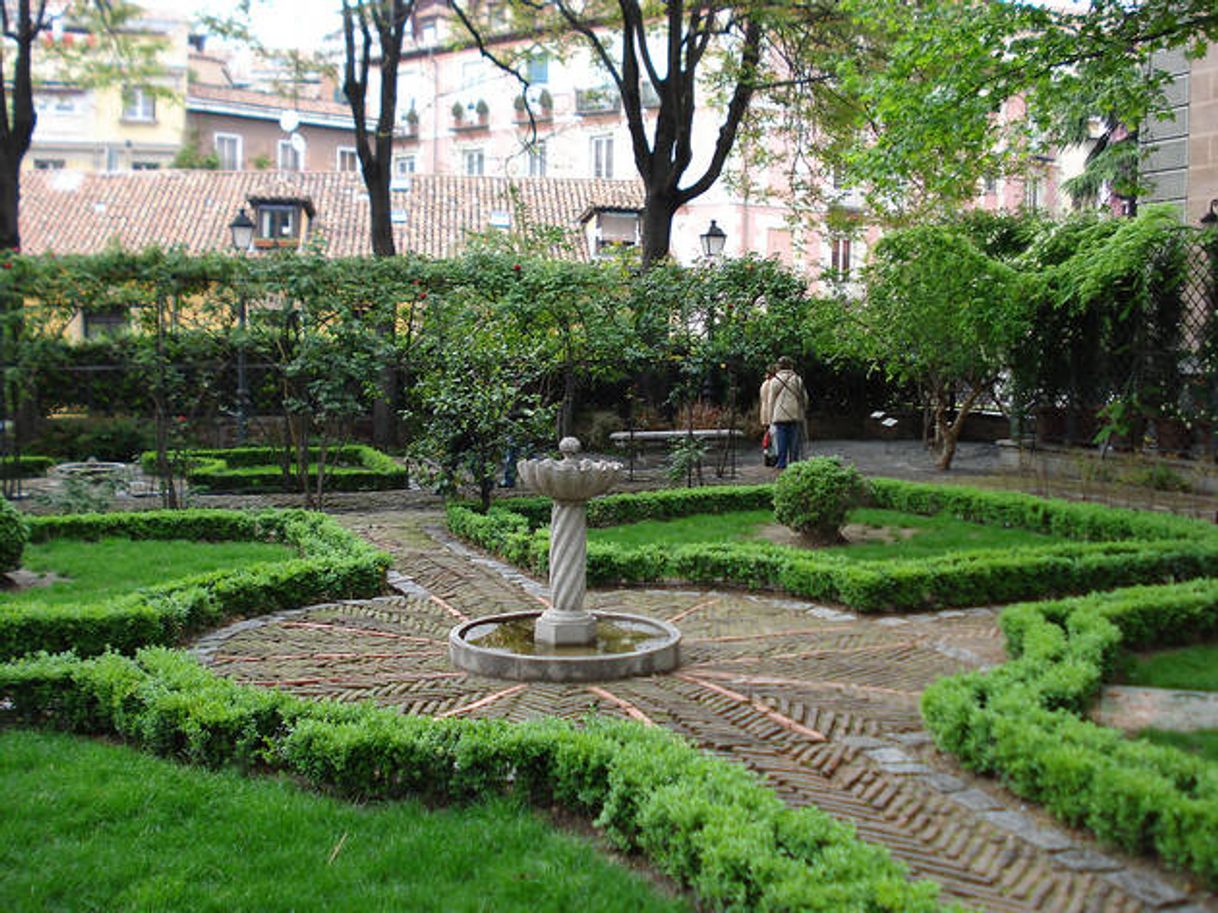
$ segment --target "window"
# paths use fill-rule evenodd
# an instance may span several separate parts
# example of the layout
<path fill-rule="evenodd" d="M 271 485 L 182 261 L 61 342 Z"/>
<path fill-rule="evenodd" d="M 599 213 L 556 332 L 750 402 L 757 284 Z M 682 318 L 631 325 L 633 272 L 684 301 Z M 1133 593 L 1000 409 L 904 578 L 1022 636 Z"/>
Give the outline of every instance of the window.
<path fill-rule="evenodd" d="M 540 141 L 535 143 L 530 147 L 528 157 L 528 173 L 530 177 L 545 177 L 547 169 L 547 147 L 545 141 Z"/>
<path fill-rule="evenodd" d="M 114 309 L 83 314 L 83 334 L 86 339 L 97 339 L 117 336 L 125 332 L 128 327 L 128 312 L 126 308 L 122 307 Z"/>
<path fill-rule="evenodd" d="M 613 136 L 607 135 L 592 137 L 592 170 L 594 178 L 613 179 Z"/>
<path fill-rule="evenodd" d="M 476 149 L 468 149 L 463 151 L 463 173 L 468 176 L 481 176 L 484 172 L 484 151 L 480 148 Z"/>
<path fill-rule="evenodd" d="M 429 19 L 420 23 L 417 35 L 417 40 L 420 45 L 424 47 L 429 47 L 435 45 L 437 41 L 437 25 L 435 19 Z"/>
<path fill-rule="evenodd" d="M 358 170 L 359 163 L 356 149 L 352 147 L 339 147 L 337 151 L 337 170 L 341 172 L 354 172 Z"/>
<path fill-rule="evenodd" d="M 61 95 L 56 97 L 53 107 L 54 112 L 62 114 L 68 114 L 75 113 L 77 109 L 76 100 L 73 96 Z"/>
<path fill-rule="evenodd" d="M 155 97 L 142 88 L 138 87 L 126 87 L 123 92 L 123 110 L 122 119 L 126 121 L 149 122 L 156 122 Z"/>
<path fill-rule="evenodd" d="M 984 194 L 996 194 L 998 189 L 998 177 L 996 173 L 992 172 L 988 172 L 984 178 Z"/>
<path fill-rule="evenodd" d="M 616 249 L 633 246 L 638 243 L 639 231 L 639 217 L 637 212 L 598 212 L 596 222 L 596 254 L 609 255 Z"/>
<path fill-rule="evenodd" d="M 214 144 L 220 170 L 229 171 L 242 170 L 242 137 L 234 134 L 215 133 L 214 138 Z"/>
<path fill-rule="evenodd" d="M 159 170 L 161 166 L 159 162 L 141 161 L 133 161 L 131 166 L 133 171 L 152 171 Z"/>
<path fill-rule="evenodd" d="M 527 79 L 530 85 L 543 85 L 548 83 L 548 72 L 549 56 L 543 53 L 529 58 L 527 65 Z"/>
<path fill-rule="evenodd" d="M 393 158 L 393 169 L 395 177 L 405 177 L 412 175 L 416 172 L 416 155 L 400 155 Z"/>
<path fill-rule="evenodd" d="M 1031 211 L 1040 210 L 1044 204 L 1044 190 L 1042 180 L 1038 177 L 1028 177 L 1025 187 L 1025 197 L 1024 202 L 1025 208 Z"/>
<path fill-rule="evenodd" d="M 42 171 L 57 170 L 61 170 L 65 168 L 66 162 L 62 159 L 35 159 L 33 165 L 34 169 Z"/>
<path fill-rule="evenodd" d="M 257 207 L 257 215 L 258 239 L 270 241 L 292 240 L 299 237 L 299 207 L 288 204 L 262 204 Z"/>
<path fill-rule="evenodd" d="M 481 86 L 484 79 L 484 65 L 480 59 L 464 61 L 462 67 L 462 74 L 461 85 L 462 89 L 475 89 Z"/>
<path fill-rule="evenodd" d="M 303 170 L 304 158 L 304 144 L 303 138 L 298 141 L 301 149 L 296 148 L 290 140 L 280 140 L 277 147 L 278 151 L 278 166 L 280 170 L 295 171 Z"/>
<path fill-rule="evenodd" d="M 830 267 L 840 278 L 848 278 L 851 268 L 851 238 L 838 236 L 831 240 Z"/>

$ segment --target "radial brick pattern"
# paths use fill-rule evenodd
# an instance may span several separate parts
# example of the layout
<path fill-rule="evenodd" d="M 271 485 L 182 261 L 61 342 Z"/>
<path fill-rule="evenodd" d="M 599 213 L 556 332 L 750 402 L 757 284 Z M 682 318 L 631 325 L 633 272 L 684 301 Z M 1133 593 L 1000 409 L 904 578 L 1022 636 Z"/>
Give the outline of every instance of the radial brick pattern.
<path fill-rule="evenodd" d="M 675 622 L 683 630 L 682 666 L 673 674 L 594 685 L 524 684 L 485 679 L 453 669 L 447 659 L 447 633 L 456 622 L 488 614 L 532 608 L 545 596 L 538 585 L 448 539 L 439 529 L 439 514 L 411 511 L 346 517 L 343 521 L 394 555 L 397 586 L 405 595 L 319 607 L 250 622 L 208 637 L 198 648 L 217 671 L 239 680 L 289 689 L 303 696 L 350 701 L 368 699 L 409 713 L 522 720 L 549 714 L 577 718 L 593 711 L 671 728 L 712 752 L 752 767 L 792 805 L 813 804 L 855 825 L 861 837 L 885 845 L 917 874 L 939 881 L 947 895 L 977 908 L 998 911 L 1118 911 L 1218 909 L 1212 897 L 1186 893 L 1144 864 L 1103 855 L 1084 837 L 1062 832 L 986 782 L 975 786 L 928 742 L 917 710 L 920 691 L 938 676 L 1003 660 L 1002 641 L 991 610 L 957 611 L 899 618 L 863 618 L 797 601 L 736 591 L 678 590 L 619 590 L 588 593 L 589 608 L 630 611 Z"/>

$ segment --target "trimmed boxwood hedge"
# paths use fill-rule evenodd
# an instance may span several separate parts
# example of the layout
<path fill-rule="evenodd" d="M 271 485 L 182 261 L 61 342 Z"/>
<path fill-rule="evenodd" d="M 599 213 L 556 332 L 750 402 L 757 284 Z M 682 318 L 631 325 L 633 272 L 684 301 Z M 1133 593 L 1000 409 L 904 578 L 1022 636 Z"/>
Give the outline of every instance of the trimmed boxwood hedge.
<path fill-rule="evenodd" d="M 869 482 L 871 503 L 880 507 L 920 514 L 948 513 L 966 521 L 1027 529 L 1080 540 L 1065 544 L 964 552 L 930 560 L 851 561 L 829 552 L 810 552 L 764 543 L 718 543 L 630 548 L 594 542 L 588 544 L 588 582 L 592 585 L 636 584 L 677 580 L 708 585 L 725 584 L 783 591 L 801 597 L 841 603 L 861 611 L 925 610 L 930 608 L 1004 603 L 1141 583 L 1170 582 L 1218 573 L 1218 529 L 1204 522 L 1181 517 L 953 486 L 875 479 Z M 460 502 L 448 506 L 448 527 L 455 534 L 536 573 L 547 571 L 549 501 L 541 497 L 502 500 L 485 515 Z M 689 489 L 608 496 L 588 503 L 588 523 L 595 526 L 771 506 L 773 486 L 737 486 Z"/>
<path fill-rule="evenodd" d="M 119 598 L 92 604 L 66 606 L 35 603 L 0 607 L 0 660 L 39 651 L 75 650 L 79 655 L 93 655 L 109 650 L 130 653 L 145 645 L 178 643 L 188 635 L 233 617 L 258 615 L 332 599 L 366 597 L 381 592 L 390 558 L 324 515 L 296 510 L 241 511 L 188 510 L 38 517 L 29 519 L 31 541 L 40 542 L 59 537 L 92 540 L 110 536 L 140 539 L 243 540 L 281 542 L 296 549 L 300 557 L 287 561 L 266 563 L 234 571 L 220 571 L 175 580 Z"/>
<path fill-rule="evenodd" d="M 295 491 L 298 484 L 297 480 L 285 481 L 281 460 L 283 450 L 270 447 L 239 447 L 226 449 L 199 449 L 182 452 L 181 457 L 187 461 L 187 479 L 194 487 L 217 492 L 242 492 L 249 493 Z M 373 491 L 405 488 L 408 483 L 407 470 L 387 454 L 365 445 L 352 444 L 328 448 L 325 485 L 329 491 Z M 155 452 L 145 452 L 140 458 L 145 473 L 156 474 L 157 462 Z M 310 447 L 309 460 L 315 465 L 320 453 L 318 447 Z M 316 475 L 311 465 L 310 484 L 316 484 Z"/>
<path fill-rule="evenodd" d="M 23 479 L 41 477 L 52 467 L 59 462 L 56 458 L 50 456 L 36 455 L 23 455 L 16 457 L 9 456 L 0 461 L 0 478 L 7 479 Z"/>
<path fill-rule="evenodd" d="M 957 755 L 967 768 L 998 776 L 1013 792 L 1039 803 L 1069 825 L 1087 827 L 1105 842 L 1134 853 L 1154 853 L 1168 865 L 1191 872 L 1211 888 L 1218 887 L 1218 765 L 1178 750 L 1131 739 L 1083 718 L 1121 649 L 1143 649 L 1218 637 L 1218 580 L 1201 580 L 1168 586 L 1131 588 L 1065 600 L 1010 606 L 999 616 L 1012 660 L 997 668 L 938 680 L 924 692 L 921 712 L 938 747 Z"/>
<path fill-rule="evenodd" d="M 19 568 L 24 547 L 29 538 L 29 526 L 27 520 L 12 504 L 0 496 L 0 574 Z"/>
<path fill-rule="evenodd" d="M 695 890 L 704 909 L 783 911 L 858 911 L 862 913 L 932 913 L 941 909 L 933 882 L 907 880 L 906 869 L 882 848 L 860 842 L 849 827 L 813 807 L 789 808 L 747 768 L 706 755 L 672 733 L 634 723 L 592 719 L 580 728 L 552 718 L 523 723 L 407 717 L 371 706 L 305 701 L 281 692 L 244 686 L 216 676 L 179 652 L 151 648 L 131 659 L 111 654 L 91 660 L 49 655 L 0 666 L 0 720 L 48 725 L 83 733 L 115 735 L 157 753 L 209 766 L 232 765 L 285 772 L 357 799 L 390 799 L 414 795 L 440 802 L 469 802 L 504 794 L 589 815 L 619 847 L 643 852 L 659 870 Z"/>

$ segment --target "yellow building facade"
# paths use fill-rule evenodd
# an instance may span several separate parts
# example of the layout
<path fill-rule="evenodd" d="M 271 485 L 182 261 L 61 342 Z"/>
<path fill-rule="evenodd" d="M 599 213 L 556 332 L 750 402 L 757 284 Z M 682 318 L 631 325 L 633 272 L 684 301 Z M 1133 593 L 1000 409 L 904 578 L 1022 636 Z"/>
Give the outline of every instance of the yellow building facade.
<path fill-rule="evenodd" d="M 70 75 L 36 79 L 34 102 L 38 117 L 30 149 L 22 164 L 25 170 L 131 171 L 168 168 L 184 142 L 186 131 L 185 98 L 188 78 L 189 22 L 171 15 L 147 14 L 132 24 L 129 31 L 133 40 L 156 41 L 162 46 L 159 55 L 162 72 L 154 79 L 155 89 L 119 85 L 91 88 L 72 83 Z M 68 29 L 47 37 L 53 42 L 89 42 L 91 36 Z"/>

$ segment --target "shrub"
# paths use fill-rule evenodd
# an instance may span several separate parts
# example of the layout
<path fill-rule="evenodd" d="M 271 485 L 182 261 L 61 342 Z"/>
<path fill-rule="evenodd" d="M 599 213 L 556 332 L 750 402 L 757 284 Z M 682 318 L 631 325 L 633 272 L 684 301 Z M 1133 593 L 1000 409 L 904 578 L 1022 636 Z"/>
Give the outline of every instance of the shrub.
<path fill-rule="evenodd" d="M 563 720 L 543 719 L 522 723 L 406 717 L 373 706 L 310 701 L 217 677 L 185 654 L 160 648 L 140 651 L 133 659 L 111 654 L 88 660 L 46 655 L 0 666 L 0 723 L 15 721 L 120 737 L 147 750 L 194 763 L 278 771 L 357 799 L 393 799 L 412 796 L 444 802 L 477 800 L 507 794 L 592 816 L 613 842 L 629 851 L 643 851 L 659 869 L 693 888 L 707 909 L 856 910 L 931 913 L 941 910 L 933 883 L 906 881 L 906 869 L 881 848 L 861 843 L 848 828 L 814 807 L 790 809 L 749 770 L 699 751 L 669 731 L 592 717 L 579 730 Z"/>
<path fill-rule="evenodd" d="M 300 482 L 284 472 L 282 461 L 284 450 L 271 447 L 250 446 L 224 449 L 193 449 L 180 454 L 187 462 L 187 479 L 194 486 L 212 491 L 245 492 L 294 491 Z M 397 489 L 407 486 L 407 471 L 390 456 L 366 445 L 346 445 L 328 448 L 325 486 L 331 491 L 360 491 Z M 141 457 L 141 463 L 146 473 L 156 473 L 156 453 L 146 451 Z M 311 463 L 316 463 L 320 452 L 317 447 L 311 447 L 308 452 Z M 310 466 L 310 485 L 316 485 L 315 467 Z"/>
<path fill-rule="evenodd" d="M 54 457 L 39 455 L 23 455 L 16 457 L 9 456 L 0 461 L 0 479 L 23 479 L 41 477 L 48 470 L 58 462 Z"/>
<path fill-rule="evenodd" d="M 0 574 L 12 570 L 19 568 L 24 547 L 29 538 L 29 526 L 23 515 L 7 500 L 0 498 Z"/>
<path fill-rule="evenodd" d="M 587 550 L 589 585 L 637 584 L 675 580 L 782 590 L 795 596 L 841 603 L 868 612 L 1004 603 L 1142 583 L 1163 583 L 1218 574 L 1218 537 L 1212 524 L 1182 517 L 1046 499 L 1027 495 L 874 478 L 869 485 L 875 506 L 921 514 L 945 513 L 967 521 L 1028 529 L 1086 541 L 1000 550 L 977 550 L 925 560 L 850 561 L 841 556 L 759 543 L 707 543 L 667 549 L 660 545 L 637 549 L 592 542 Z M 448 527 L 459 536 L 541 575 L 547 567 L 549 499 L 528 497 L 504 500 L 484 516 L 456 502 L 448 506 Z M 645 520 L 772 507 L 773 485 L 709 487 L 612 495 L 588 502 L 588 524 L 597 527 Z"/>
<path fill-rule="evenodd" d="M 867 485 L 856 468 L 833 457 L 817 457 L 791 465 L 778 477 L 774 492 L 774 508 L 777 521 L 824 545 L 839 541 L 847 512 L 862 503 Z"/>
<path fill-rule="evenodd" d="M 37 651 L 74 651 L 79 655 L 94 655 L 109 650 L 130 653 L 150 644 L 175 644 L 185 636 L 235 616 L 250 617 L 332 599 L 367 597 L 380 593 L 390 558 L 323 515 L 299 511 L 246 512 L 209 510 L 189 510 L 39 517 L 29 523 L 33 541 L 64 537 L 92 540 L 112 535 L 138 539 L 256 540 L 281 542 L 295 548 L 301 557 L 228 572 L 221 571 L 177 580 L 103 603 L 62 606 L 35 602 L 0 612 L 0 659 L 23 656 Z"/>
<path fill-rule="evenodd" d="M 1152 852 L 1170 866 L 1189 870 L 1210 886 L 1218 885 L 1218 766 L 1175 749 L 1127 739 L 1082 717 L 1122 649 L 1138 649 L 1218 637 L 1218 581 L 1208 579 L 1157 587 L 1137 587 L 1054 602 L 1029 603 L 1008 607 L 999 619 L 1013 660 L 986 673 L 973 673 L 936 680 L 922 695 L 922 714 L 938 747 L 956 754 L 967 768 L 997 775 L 1015 793 L 1040 803 L 1070 825 L 1089 827 L 1101 840 L 1132 852 Z"/>

